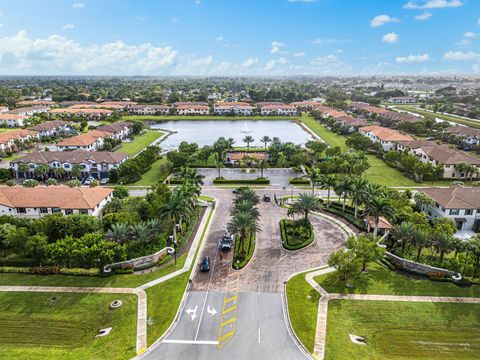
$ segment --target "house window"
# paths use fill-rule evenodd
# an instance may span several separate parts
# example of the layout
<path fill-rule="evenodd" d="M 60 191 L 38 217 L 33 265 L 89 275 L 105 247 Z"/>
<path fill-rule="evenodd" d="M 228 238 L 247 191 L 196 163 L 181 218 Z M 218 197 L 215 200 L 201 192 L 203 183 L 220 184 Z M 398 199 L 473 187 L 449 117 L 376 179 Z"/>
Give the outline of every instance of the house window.
<path fill-rule="evenodd" d="M 88 214 L 88 210 L 86 209 L 80 209 L 80 214 Z"/>
<path fill-rule="evenodd" d="M 450 165 L 445 165 L 446 168 L 450 168 Z"/>
<path fill-rule="evenodd" d="M 43 214 L 47 214 L 48 213 L 48 209 L 46 208 L 40 208 L 40 213 Z"/>
<path fill-rule="evenodd" d="M 473 213 L 473 209 L 466 209 L 465 211 L 465 215 L 472 215 Z"/>
<path fill-rule="evenodd" d="M 459 209 L 450 209 L 450 210 L 449 214 L 452 215 L 459 215 Z"/>
<path fill-rule="evenodd" d="M 24 213 L 22 214 L 26 213 L 26 208 L 17 208 L 17 213 Z"/>
<path fill-rule="evenodd" d="M 60 213 L 60 209 L 58 208 L 52 208 L 52 213 Z"/>

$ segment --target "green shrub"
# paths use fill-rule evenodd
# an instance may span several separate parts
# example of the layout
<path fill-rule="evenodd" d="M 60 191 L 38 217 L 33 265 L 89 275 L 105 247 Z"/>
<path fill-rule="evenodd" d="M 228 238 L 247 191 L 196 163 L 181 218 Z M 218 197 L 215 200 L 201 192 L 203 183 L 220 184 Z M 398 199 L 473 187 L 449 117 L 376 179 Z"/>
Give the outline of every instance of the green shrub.
<path fill-rule="evenodd" d="M 310 180 L 306 178 L 290 178 L 289 180 L 289 184 L 294 185 L 310 185 Z"/>
<path fill-rule="evenodd" d="M 0 273 L 30 273 L 32 272 L 30 267 L 19 267 L 7 266 L 4 266 L 0 267 Z"/>
<path fill-rule="evenodd" d="M 98 268 L 82 269 L 84 268 L 61 268 L 59 272 L 61 274 L 67 275 L 86 276 L 95 276 L 99 275 L 100 271 Z"/>
<path fill-rule="evenodd" d="M 288 219 L 280 219 L 280 225 L 282 240 L 283 247 L 288 250 L 298 250 L 303 248 L 309 245 L 314 241 L 315 237 L 314 231 L 312 226 L 308 220 L 308 224 L 301 224 L 306 220 L 302 219 L 295 221 Z M 293 234 L 293 227 L 296 223 L 299 227 L 300 225 L 299 234 Z"/>
<path fill-rule="evenodd" d="M 217 178 L 213 180 L 213 184 L 236 184 L 257 185 L 268 185 L 271 181 L 267 178 L 259 178 L 261 177 L 254 179 L 231 179 Z"/>
<path fill-rule="evenodd" d="M 35 261 L 30 258 L 2 258 L 4 259 L 0 259 L 0 266 L 5 267 L 32 267 L 38 265 Z"/>
<path fill-rule="evenodd" d="M 43 275 L 58 274 L 60 273 L 60 267 L 56 266 L 36 266 L 31 269 L 33 274 Z"/>

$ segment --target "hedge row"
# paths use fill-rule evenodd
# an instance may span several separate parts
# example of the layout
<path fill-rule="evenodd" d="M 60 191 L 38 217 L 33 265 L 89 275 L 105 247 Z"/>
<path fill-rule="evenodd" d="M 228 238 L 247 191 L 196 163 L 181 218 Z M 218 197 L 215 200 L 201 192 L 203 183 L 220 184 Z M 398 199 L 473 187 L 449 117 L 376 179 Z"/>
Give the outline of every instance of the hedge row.
<path fill-rule="evenodd" d="M 239 184 L 256 185 L 260 184 L 262 185 L 266 185 L 270 184 L 270 180 L 267 178 L 246 179 L 231 179 L 217 178 L 213 180 L 213 184 L 217 185 L 220 184 Z"/>
<path fill-rule="evenodd" d="M 290 178 L 289 180 L 289 184 L 294 185 L 310 185 L 310 180 L 306 178 Z"/>
<path fill-rule="evenodd" d="M 331 202 L 330 207 L 325 206 L 322 210 L 326 212 L 334 214 L 339 216 L 352 223 L 358 228 L 363 231 L 367 231 L 367 227 L 363 220 L 359 218 L 354 218 L 354 213 L 349 211 L 347 206 L 345 213 L 344 211 L 343 213 L 342 206 L 336 207 L 339 205 L 333 205 L 336 203 L 332 203 Z"/>
<path fill-rule="evenodd" d="M 53 266 L 31 267 L 4 266 L 3 266 L 0 269 L 0 273 L 15 273 L 32 274 L 43 275 L 58 274 L 80 276 L 99 276 L 100 270 L 96 268 L 87 269 L 77 268 L 62 268 Z"/>
<path fill-rule="evenodd" d="M 315 237 L 314 233 L 313 228 L 314 227 L 310 226 L 310 235 L 308 239 L 300 244 L 296 245 L 290 245 L 288 239 L 286 227 L 286 219 L 282 219 L 279 223 L 280 225 L 282 241 L 282 244 L 285 249 L 293 251 L 295 250 L 299 250 L 306 247 L 312 243 L 314 241 Z"/>

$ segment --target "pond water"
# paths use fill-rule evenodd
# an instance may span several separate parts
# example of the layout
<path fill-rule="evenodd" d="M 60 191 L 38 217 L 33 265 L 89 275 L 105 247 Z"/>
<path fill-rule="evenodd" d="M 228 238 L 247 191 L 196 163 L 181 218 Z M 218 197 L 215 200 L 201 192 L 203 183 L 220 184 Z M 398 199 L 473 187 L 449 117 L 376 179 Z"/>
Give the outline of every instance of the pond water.
<path fill-rule="evenodd" d="M 248 135 L 253 136 L 254 142 L 249 146 L 263 146 L 259 139 L 264 136 L 277 137 L 283 142 L 292 142 L 296 144 L 302 144 L 312 139 L 311 135 L 302 129 L 299 125 L 292 121 L 286 120 L 257 120 L 235 121 L 222 120 L 204 121 L 195 120 L 193 121 L 169 121 L 156 123 L 149 126 L 153 129 L 164 129 L 175 132 L 162 142 L 161 146 L 163 150 L 171 150 L 177 148 L 182 141 L 186 141 L 190 143 L 195 142 L 200 146 L 211 145 L 220 137 L 231 138 L 235 139 L 235 146 L 246 146 L 242 139 Z"/>

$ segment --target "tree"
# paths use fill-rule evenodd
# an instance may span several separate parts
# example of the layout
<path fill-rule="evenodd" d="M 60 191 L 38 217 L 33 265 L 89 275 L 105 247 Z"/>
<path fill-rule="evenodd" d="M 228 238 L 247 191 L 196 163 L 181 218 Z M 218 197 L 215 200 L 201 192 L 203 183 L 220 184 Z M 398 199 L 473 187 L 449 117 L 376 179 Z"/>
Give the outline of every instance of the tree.
<path fill-rule="evenodd" d="M 407 221 L 404 221 L 398 225 L 394 226 L 391 232 L 391 234 L 397 241 L 401 242 L 402 249 L 402 253 L 403 252 L 407 244 L 413 240 L 414 234 L 414 228 L 412 223 Z"/>
<path fill-rule="evenodd" d="M 129 237 L 130 230 L 128 225 L 124 223 L 119 223 L 117 224 L 112 224 L 111 227 L 106 234 L 106 237 L 110 240 L 120 244 L 122 244 L 128 241 Z"/>
<path fill-rule="evenodd" d="M 71 176 L 76 179 L 79 179 L 81 175 L 81 168 L 79 164 L 73 164 L 71 172 Z"/>
<path fill-rule="evenodd" d="M 383 249 L 377 245 L 377 239 L 374 237 L 366 235 L 357 236 L 351 236 L 347 239 L 346 243 L 346 247 L 354 252 L 355 256 L 362 261 L 362 272 L 368 271 L 366 267 L 368 262 L 374 261 L 380 259 L 383 255 L 384 249 Z"/>
<path fill-rule="evenodd" d="M 200 160 L 203 160 L 205 166 L 209 165 L 208 164 L 208 161 L 213 152 L 213 148 L 211 146 L 205 145 L 198 151 L 197 155 Z"/>
<path fill-rule="evenodd" d="M 367 200 L 366 194 L 367 182 L 364 177 L 355 177 L 351 183 L 349 192 L 352 202 L 354 206 L 354 217 L 357 218 L 358 209 L 359 205 Z"/>
<path fill-rule="evenodd" d="M 32 257 L 35 262 L 41 266 L 47 259 L 47 250 L 48 244 L 47 237 L 41 234 L 37 234 L 29 237 L 25 244 L 25 249 L 26 255 Z"/>
<path fill-rule="evenodd" d="M 339 180 L 336 184 L 334 188 L 335 191 L 338 196 L 343 196 L 343 204 L 342 209 L 343 207 L 343 212 L 345 212 L 347 198 L 352 188 L 352 179 L 349 177 L 345 176 Z"/>
<path fill-rule="evenodd" d="M 415 229 L 413 239 L 414 245 L 417 249 L 417 256 L 416 260 L 418 261 L 420 257 L 421 253 L 423 249 L 428 243 L 428 233 L 426 230 L 422 229 Z"/>
<path fill-rule="evenodd" d="M 452 249 L 453 247 L 453 237 L 450 235 L 446 233 L 440 232 L 436 232 L 438 233 L 434 233 L 434 245 L 439 252 L 440 261 L 442 262 L 444 257 L 445 252 Z"/>
<path fill-rule="evenodd" d="M 316 193 L 315 192 L 315 184 L 319 181 L 322 174 L 321 175 L 320 169 L 312 167 L 307 170 L 307 176 L 309 179 L 311 183 L 312 189 L 312 194 Z"/>
<path fill-rule="evenodd" d="M 264 145 L 264 149 L 267 150 L 267 145 L 272 141 L 270 137 L 268 136 L 263 136 L 260 140 Z"/>
<path fill-rule="evenodd" d="M 243 140 L 246 143 L 247 147 L 247 151 L 251 150 L 250 149 L 250 144 L 254 142 L 254 138 L 252 136 L 248 135 L 244 137 Z"/>
<path fill-rule="evenodd" d="M 435 206 L 435 200 L 426 194 L 420 191 L 414 195 L 415 204 L 416 203 L 420 209 L 425 210 L 425 208 L 430 206 Z"/>
<path fill-rule="evenodd" d="M 389 199 L 382 195 L 378 195 L 370 198 L 366 203 L 366 209 L 367 214 L 374 217 L 375 221 L 374 236 L 377 236 L 379 223 L 380 219 L 380 216 L 389 216 L 393 214 L 394 210 L 391 204 Z"/>
<path fill-rule="evenodd" d="M 370 148 L 372 147 L 373 143 L 369 138 L 357 132 L 349 136 L 346 141 L 346 145 L 357 150 L 366 151 Z"/>
<path fill-rule="evenodd" d="M 166 202 L 162 204 L 158 210 L 160 218 L 168 219 L 173 222 L 173 241 L 176 242 L 177 224 L 180 220 L 181 217 L 185 216 L 189 212 L 187 200 L 184 195 L 178 190 L 173 190 L 170 194 Z"/>
<path fill-rule="evenodd" d="M 245 242 L 247 235 L 257 232 L 259 229 L 256 220 L 251 211 L 236 211 L 233 215 L 231 221 L 227 225 L 228 230 L 232 233 L 236 233 L 239 234 L 240 246 L 242 254 L 245 254 Z"/>
<path fill-rule="evenodd" d="M 292 214 L 303 214 L 305 220 L 308 220 L 308 215 L 312 212 L 321 210 L 321 204 L 319 200 L 313 194 L 307 193 L 301 193 L 298 197 L 297 201 L 292 204 L 288 210 L 289 217 Z"/>
<path fill-rule="evenodd" d="M 322 189 L 327 189 L 327 206 L 331 205 L 330 204 L 330 195 L 331 189 L 335 187 L 337 182 L 337 179 L 335 175 L 328 175 L 322 174 L 319 178 L 319 182 Z"/>
<path fill-rule="evenodd" d="M 340 278 L 340 280 L 348 284 L 348 280 L 353 276 L 359 272 L 360 268 L 360 264 L 355 254 L 352 250 L 341 248 L 330 255 L 328 259 L 328 265 L 336 268 Z"/>
<path fill-rule="evenodd" d="M 135 240 L 140 244 L 142 251 L 144 248 L 145 244 L 151 240 L 151 232 L 147 225 L 144 223 L 140 222 L 140 223 L 133 224 L 130 228 L 130 233 Z"/>
<path fill-rule="evenodd" d="M 264 176 L 264 170 L 268 168 L 268 162 L 265 160 L 259 160 L 257 163 L 258 167 L 260 170 L 261 174 L 261 178 L 265 177 Z"/>
<path fill-rule="evenodd" d="M 72 187 L 79 187 L 81 186 L 81 182 L 78 179 L 74 179 L 69 181 L 66 183 L 67 186 Z"/>
<path fill-rule="evenodd" d="M 30 169 L 28 165 L 29 164 L 24 163 L 20 163 L 18 166 L 18 171 L 24 174 L 24 177 L 27 177 L 27 173 L 28 173 Z"/>
<path fill-rule="evenodd" d="M 305 145 L 306 149 L 308 149 L 312 156 L 315 161 L 318 161 L 319 159 L 327 148 L 327 147 L 326 143 L 322 141 L 310 140 L 308 141 L 307 141 Z"/>
<path fill-rule="evenodd" d="M 13 232 L 16 227 L 16 226 L 9 223 L 4 223 L 6 224 L 0 224 L 0 245 L 3 250 L 3 255 L 4 259 L 6 257 L 6 253 L 9 248 L 13 247 L 13 244 L 10 242 L 12 230 Z"/>
<path fill-rule="evenodd" d="M 116 198 L 121 199 L 125 198 L 129 196 L 129 191 L 127 187 L 120 185 L 118 185 L 113 188 L 113 196 Z"/>
<path fill-rule="evenodd" d="M 58 181 L 54 178 L 49 178 L 48 180 L 47 178 L 46 185 L 49 186 L 53 186 L 58 185 Z"/>

